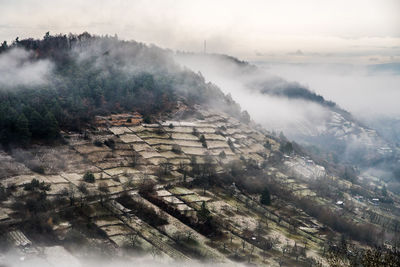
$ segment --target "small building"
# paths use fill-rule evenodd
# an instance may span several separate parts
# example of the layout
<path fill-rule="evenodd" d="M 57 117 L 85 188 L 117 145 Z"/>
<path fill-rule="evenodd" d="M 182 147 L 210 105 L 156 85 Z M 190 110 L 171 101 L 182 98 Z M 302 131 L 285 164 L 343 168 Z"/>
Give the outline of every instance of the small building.
<path fill-rule="evenodd" d="M 364 197 L 359 195 L 355 195 L 357 196 L 354 196 L 354 200 L 355 199 L 360 202 L 363 202 L 364 201 Z"/>
<path fill-rule="evenodd" d="M 340 200 L 336 202 L 336 205 L 341 206 L 345 205 L 344 204 L 344 202 Z"/>
<path fill-rule="evenodd" d="M 371 202 L 373 205 L 378 206 L 379 204 L 379 199 L 377 198 L 373 198 L 372 197 Z"/>

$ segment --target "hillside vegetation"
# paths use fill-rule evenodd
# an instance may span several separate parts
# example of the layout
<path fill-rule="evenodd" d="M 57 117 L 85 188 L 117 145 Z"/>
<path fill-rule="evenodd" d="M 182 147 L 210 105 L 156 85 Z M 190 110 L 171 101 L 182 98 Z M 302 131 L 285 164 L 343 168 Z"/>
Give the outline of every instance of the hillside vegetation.
<path fill-rule="evenodd" d="M 196 104 L 206 104 L 224 109 L 236 117 L 240 116 L 240 107 L 228 98 L 215 86 L 204 81 L 203 77 L 187 69 L 178 66 L 166 51 L 154 46 L 147 46 L 142 43 L 121 41 L 114 37 L 99 37 L 85 33 L 78 35 L 51 35 L 47 33 L 42 40 L 28 39 L 21 40 L 17 39 L 9 46 L 4 41 L 0 50 L 0 56 L 5 64 L 10 61 L 15 62 L 16 66 L 27 66 L 27 71 L 22 78 L 29 80 L 29 75 L 36 75 L 35 70 L 28 67 L 47 62 L 48 67 L 41 72 L 43 80 L 38 83 L 24 83 L 10 81 L 0 82 L 0 143 L 7 147 L 10 143 L 27 144 L 32 140 L 44 139 L 51 140 L 58 137 L 60 129 L 80 130 L 90 122 L 94 116 L 135 110 L 144 115 L 146 121 L 150 122 L 153 116 L 176 108 L 178 99 L 189 106 Z"/>

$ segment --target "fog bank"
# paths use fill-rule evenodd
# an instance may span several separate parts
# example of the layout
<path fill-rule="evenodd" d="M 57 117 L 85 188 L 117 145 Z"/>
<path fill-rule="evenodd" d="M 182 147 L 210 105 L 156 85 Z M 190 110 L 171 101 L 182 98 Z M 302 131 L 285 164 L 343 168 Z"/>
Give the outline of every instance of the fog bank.
<path fill-rule="evenodd" d="M 301 86 L 294 83 L 290 83 L 269 73 L 262 69 L 258 70 L 252 66 L 236 60 L 232 58 L 208 56 L 204 57 L 195 55 L 177 54 L 177 61 L 195 71 L 199 71 L 204 76 L 206 80 L 219 86 L 224 93 L 231 94 L 233 99 L 241 105 L 242 109 L 247 110 L 254 121 L 261 124 L 269 130 L 278 132 L 282 131 L 286 134 L 291 135 L 296 135 L 301 128 L 302 134 L 311 134 L 322 125 L 328 115 L 328 110 L 323 106 L 317 103 L 298 98 L 289 98 L 278 95 L 261 92 L 261 87 L 277 91 L 294 86 Z M 260 87 L 258 82 L 263 83 Z"/>
<path fill-rule="evenodd" d="M 399 98 L 400 100 L 400 73 L 396 68 L 391 69 L 381 70 L 382 65 L 369 65 L 329 64 L 272 64 L 265 62 L 257 62 L 256 64 L 269 73 L 280 76 L 290 81 L 297 81 L 305 85 L 330 100 L 332 100 L 357 117 L 363 119 L 374 117 L 400 117 Z"/>
<path fill-rule="evenodd" d="M 18 48 L 14 48 L 9 51 L 5 53 L 0 54 L 0 90 L 2 86 L 3 87 L 28 86 L 32 86 L 41 85 L 47 83 L 53 67 L 53 64 L 48 60 L 37 60 L 33 61 L 32 58 L 34 57 L 33 52 L 29 52 L 25 50 Z"/>

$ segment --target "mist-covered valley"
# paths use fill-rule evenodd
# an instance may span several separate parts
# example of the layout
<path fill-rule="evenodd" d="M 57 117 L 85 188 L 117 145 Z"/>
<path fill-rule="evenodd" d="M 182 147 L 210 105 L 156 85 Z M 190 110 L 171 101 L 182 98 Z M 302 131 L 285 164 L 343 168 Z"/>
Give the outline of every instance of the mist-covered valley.
<path fill-rule="evenodd" d="M 375 129 L 384 137 L 393 142 L 399 142 L 399 125 L 400 111 L 397 100 L 400 96 L 399 88 L 400 80 L 399 64 L 382 63 L 360 64 L 355 65 L 345 64 L 278 64 L 263 62 L 256 62 L 254 63 L 268 72 L 282 77 L 288 80 L 296 81 L 308 87 L 327 98 L 337 103 L 367 125 Z"/>
<path fill-rule="evenodd" d="M 323 103 L 322 97 L 329 102 L 327 106 L 331 106 L 335 103 L 338 107 L 349 112 L 357 119 L 368 124 L 370 122 L 391 119 L 395 120 L 399 118 L 400 114 L 397 103 L 399 96 L 398 84 L 400 83 L 399 66 L 395 64 L 382 64 L 360 65 L 325 63 L 280 63 L 257 61 L 248 63 L 242 62 L 238 59 L 217 55 L 192 56 L 182 53 L 182 62 L 202 73 L 206 79 L 219 85 L 225 92 L 240 96 L 238 100 L 243 107 L 251 112 L 258 122 L 262 122 L 263 117 L 271 121 L 269 127 L 285 129 L 290 135 L 290 124 L 301 117 L 310 116 L 310 121 L 317 112 L 323 117 L 323 109 L 315 112 L 303 111 L 301 107 L 313 111 L 312 102 Z M 261 115 L 263 110 L 254 108 L 257 97 L 257 93 L 263 89 L 257 91 L 254 83 L 263 79 L 266 87 L 283 89 L 288 88 L 299 93 L 295 98 L 292 92 L 283 96 L 280 105 L 273 105 L 278 99 L 270 100 L 264 108 L 268 109 L 270 104 L 275 109 L 282 105 L 282 110 L 273 114 L 279 118 L 274 123 L 273 118 L 269 118 L 268 113 Z M 293 100 L 289 109 L 285 102 L 286 98 Z M 303 100 L 309 100 L 309 106 L 300 102 Z M 300 95 L 299 90 L 303 90 L 303 96 Z M 280 96 L 273 92 L 272 96 Z M 313 121 L 318 123 L 318 119 Z M 259 68 L 256 72 L 255 67 Z M 295 102 L 299 99 L 300 103 Z"/>
<path fill-rule="evenodd" d="M 343 163 L 354 164 L 365 170 L 380 169 L 379 178 L 396 181 L 398 173 L 398 125 L 399 111 L 397 101 L 399 96 L 398 85 L 400 81 L 397 65 L 373 65 L 325 64 L 312 63 L 306 64 L 283 64 L 263 62 L 248 63 L 228 56 L 178 53 L 178 61 L 200 72 L 207 80 L 215 83 L 226 93 L 231 94 L 256 122 L 278 134 L 282 132 L 289 138 L 306 146 L 312 151 L 320 153 L 320 149 L 335 152 L 335 160 Z"/>

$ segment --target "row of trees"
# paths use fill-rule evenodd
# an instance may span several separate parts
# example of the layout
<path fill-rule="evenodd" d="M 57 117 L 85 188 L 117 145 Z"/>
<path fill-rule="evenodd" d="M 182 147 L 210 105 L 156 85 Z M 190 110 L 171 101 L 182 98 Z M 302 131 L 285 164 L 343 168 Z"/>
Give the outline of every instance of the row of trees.
<path fill-rule="evenodd" d="M 23 145 L 29 144 L 31 138 L 36 139 L 42 139 L 53 140 L 57 138 L 59 134 L 59 123 L 51 110 L 43 109 L 41 113 L 31 106 L 30 105 L 18 104 L 13 105 L 6 101 L 1 101 L 2 105 L 0 107 L 0 142 L 4 145 L 11 143 L 15 143 L 19 142 Z"/>

